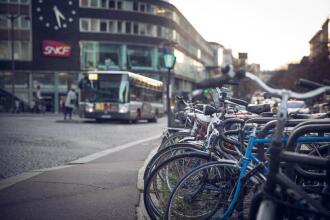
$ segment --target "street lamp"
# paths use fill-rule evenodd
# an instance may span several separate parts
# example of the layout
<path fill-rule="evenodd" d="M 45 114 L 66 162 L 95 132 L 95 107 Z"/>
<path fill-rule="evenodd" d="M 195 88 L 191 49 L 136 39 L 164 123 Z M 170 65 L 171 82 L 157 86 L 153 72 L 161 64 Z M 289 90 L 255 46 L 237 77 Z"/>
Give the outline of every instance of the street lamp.
<path fill-rule="evenodd" d="M 12 80 L 12 111 L 14 111 L 15 107 L 15 65 L 14 48 L 14 43 L 15 39 L 14 34 L 14 21 L 24 15 L 16 15 L 12 13 L 8 15 L 7 14 L 6 19 L 10 20 L 11 30 L 11 35 L 10 33 L 11 39 L 11 62 Z M 23 18 L 26 20 L 30 20 L 30 17 L 26 16 Z"/>
<path fill-rule="evenodd" d="M 171 74 L 171 69 L 173 69 L 176 61 L 176 58 L 173 53 L 168 50 L 163 49 L 165 50 L 163 51 L 164 55 L 164 61 L 165 67 L 166 67 L 168 71 L 167 78 L 167 109 L 168 123 L 168 127 L 170 127 L 171 123 L 171 113 L 170 96 L 170 92 Z"/>

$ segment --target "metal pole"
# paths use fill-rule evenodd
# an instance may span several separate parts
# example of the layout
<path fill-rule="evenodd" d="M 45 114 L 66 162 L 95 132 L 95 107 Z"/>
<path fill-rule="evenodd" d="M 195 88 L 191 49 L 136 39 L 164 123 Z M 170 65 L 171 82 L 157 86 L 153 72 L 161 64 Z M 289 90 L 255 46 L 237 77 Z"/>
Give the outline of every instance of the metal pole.
<path fill-rule="evenodd" d="M 170 97 L 170 87 L 171 73 L 171 69 L 169 68 L 168 67 L 167 83 L 167 111 L 168 123 L 168 127 L 170 127 L 171 123 L 171 112 Z"/>

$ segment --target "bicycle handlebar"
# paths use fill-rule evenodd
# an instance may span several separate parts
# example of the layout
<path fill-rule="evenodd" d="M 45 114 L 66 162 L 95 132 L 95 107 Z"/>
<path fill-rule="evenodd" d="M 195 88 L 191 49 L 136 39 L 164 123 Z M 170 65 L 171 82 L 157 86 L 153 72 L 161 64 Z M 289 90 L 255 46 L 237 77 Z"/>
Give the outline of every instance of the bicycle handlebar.
<path fill-rule="evenodd" d="M 282 95 L 287 94 L 289 98 L 303 99 L 307 99 L 312 98 L 319 95 L 330 91 L 330 86 L 326 86 L 304 93 L 300 93 L 294 92 L 290 90 L 280 89 L 275 89 L 270 87 L 261 80 L 260 78 L 253 74 L 246 71 L 245 76 L 246 77 L 254 81 L 267 92 L 269 92 L 271 95 L 279 97 L 282 97 Z"/>

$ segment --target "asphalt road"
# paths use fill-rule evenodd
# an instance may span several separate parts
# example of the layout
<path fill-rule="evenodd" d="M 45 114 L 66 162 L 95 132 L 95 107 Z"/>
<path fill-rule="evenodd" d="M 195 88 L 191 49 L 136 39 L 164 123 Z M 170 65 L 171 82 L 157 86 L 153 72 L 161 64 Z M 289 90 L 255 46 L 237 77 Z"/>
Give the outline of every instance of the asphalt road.
<path fill-rule="evenodd" d="M 66 123 L 58 122 L 58 120 L 62 120 L 62 116 L 37 115 L 31 116 L 21 116 L 0 116 L 0 180 L 12 176 L 28 171 L 36 169 L 47 168 L 62 165 L 87 155 L 123 144 L 157 135 L 161 135 L 162 130 L 165 126 L 166 118 L 160 119 L 158 123 L 148 123 L 142 121 L 136 124 L 128 124 L 117 122 L 101 123 L 87 122 L 83 122 L 76 117 L 72 123 Z"/>

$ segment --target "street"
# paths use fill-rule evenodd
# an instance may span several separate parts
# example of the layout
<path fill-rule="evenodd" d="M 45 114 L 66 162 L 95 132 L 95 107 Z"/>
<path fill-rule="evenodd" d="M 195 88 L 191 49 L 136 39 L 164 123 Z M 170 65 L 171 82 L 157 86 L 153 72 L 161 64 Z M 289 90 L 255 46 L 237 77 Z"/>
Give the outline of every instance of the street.
<path fill-rule="evenodd" d="M 141 121 L 137 124 L 128 124 L 117 122 L 96 123 L 92 121 L 82 122 L 76 117 L 72 123 L 62 123 L 62 115 L 54 116 L 33 115 L 33 117 L 29 116 L 20 116 L 0 117 L 0 180 L 12 176 L 31 170 L 52 167 L 66 164 L 66 163 L 87 155 L 123 144 L 161 134 L 165 124 L 165 118 L 160 119 L 158 123 L 148 123 Z"/>
<path fill-rule="evenodd" d="M 159 145 L 161 132 L 167 118 L 160 119 L 158 123 L 147 123 L 142 121 L 137 124 L 125 124 L 118 122 L 101 123 L 85 122 L 76 119 L 72 122 L 63 123 L 60 116 L 51 116 L 35 115 L 33 116 L 19 116 L 1 117 L 1 155 L 0 153 L 2 183 L 11 178 L 6 178 L 20 173 L 19 177 L 27 175 L 30 177 L 19 181 L 9 187 L 2 188 L 0 183 L 0 219 L 136 219 L 136 207 L 139 201 L 139 192 L 137 188 L 137 173 L 150 151 Z M 88 158 L 90 154 L 96 155 L 102 153 L 97 158 L 87 162 L 83 162 L 78 158 Z M 36 169 L 61 166 L 56 168 L 42 171 Z M 73 160 L 77 161 L 65 166 L 60 167 Z M 107 152 L 104 156 L 102 152 Z"/>

